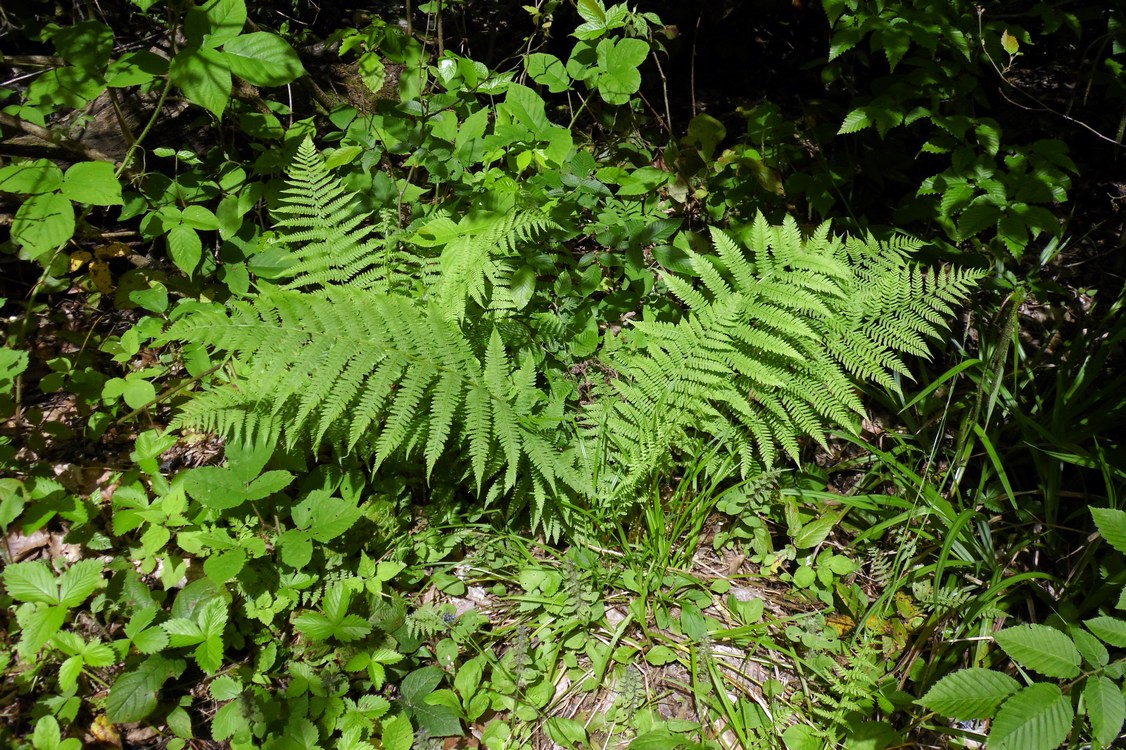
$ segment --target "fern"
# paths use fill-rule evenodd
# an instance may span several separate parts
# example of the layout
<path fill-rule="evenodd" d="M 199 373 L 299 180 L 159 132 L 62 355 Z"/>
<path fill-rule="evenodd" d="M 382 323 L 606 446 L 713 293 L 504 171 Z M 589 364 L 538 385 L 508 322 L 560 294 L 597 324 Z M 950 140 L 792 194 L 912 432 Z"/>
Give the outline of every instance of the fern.
<path fill-rule="evenodd" d="M 523 474 L 554 489 L 561 467 L 550 437 L 535 426 L 535 418 L 548 397 L 536 388 L 534 366 L 528 357 L 515 369 L 494 329 L 482 363 L 460 330 L 433 305 L 423 305 L 403 297 L 347 288 L 325 288 L 318 296 L 263 285 L 253 302 L 235 302 L 225 311 L 201 311 L 174 324 L 168 336 L 198 342 L 232 355 L 241 369 L 238 387 L 207 391 L 184 408 L 173 426 L 191 425 L 230 436 L 281 436 L 293 445 L 310 438 L 313 449 L 327 442 L 348 451 L 362 448 L 373 456 L 376 467 L 397 451 L 424 456 L 428 476 L 447 447 L 455 442 L 467 455 L 478 486 L 501 465 L 505 466 L 504 489 L 511 489 Z"/>
<path fill-rule="evenodd" d="M 667 274 L 666 286 L 687 308 L 681 320 L 636 322 L 636 348 L 612 339 L 598 358 L 598 319 L 568 322 L 537 309 L 521 315 L 512 273 L 523 247 L 555 225 L 508 193 L 456 223 L 441 217 L 407 233 L 387 214 L 371 225 L 307 140 L 299 148 L 277 216 L 286 270 L 272 283 L 261 281 L 253 298 L 190 309 L 171 326 L 165 338 L 193 342 L 229 356 L 228 384 L 212 385 L 180 412 L 173 426 L 190 426 L 231 436 L 266 436 L 312 449 L 328 446 L 370 457 L 376 468 L 392 458 L 421 460 L 428 479 L 439 465 L 455 479 L 469 474 L 487 503 L 510 497 L 517 507 L 531 507 L 533 522 L 556 537 L 567 523 L 572 499 L 594 497 L 605 503 L 625 498 L 676 451 L 690 451 L 715 440 L 739 458 L 744 474 L 753 475 L 787 455 L 796 459 L 806 436 L 823 442 L 830 426 L 856 427 L 863 407 L 852 383 L 856 377 L 896 388 L 895 375 L 908 375 L 899 353 L 921 354 L 980 274 L 970 271 L 922 271 L 907 261 L 917 242 L 831 239 L 826 224 L 805 239 L 792 218 L 774 228 L 760 215 L 749 229 L 747 249 L 721 231 L 712 231 L 715 254 L 689 254 L 696 281 Z M 583 364 L 553 376 L 577 381 L 575 389 L 546 387 L 540 347 L 575 350 Z M 547 335 L 534 346 L 510 351 L 505 340 L 526 340 L 529 323 Z M 562 341 L 581 333 L 589 339 L 576 344 Z M 467 314 L 471 302 L 484 314 Z"/>
<path fill-rule="evenodd" d="M 288 262 L 280 277 L 287 280 L 286 288 L 295 289 L 311 287 L 348 286 L 352 288 L 386 290 L 395 269 L 395 254 L 389 249 L 395 244 L 375 235 L 375 227 L 365 223 L 369 217 L 356 210 L 356 195 L 346 190 L 325 166 L 310 139 L 306 138 L 299 147 L 290 170 L 281 206 L 274 210 L 275 226 L 281 230 Z M 382 228 L 386 231 L 387 223 L 382 221 Z"/>
<path fill-rule="evenodd" d="M 760 213 L 750 230 L 750 256 L 727 233 L 712 230 L 716 256 L 688 253 L 699 284 L 671 275 L 664 278 L 669 288 L 691 311 L 678 323 L 643 321 L 634 326 L 643 336 L 644 346 L 612 362 L 620 377 L 607 382 L 606 396 L 590 410 L 589 420 L 607 440 L 613 454 L 624 458 L 625 486 L 631 486 L 669 454 L 670 447 L 689 444 L 695 434 L 722 441 L 740 457 L 744 474 L 752 474 L 776 463 L 779 450 L 797 460 L 802 436 L 824 443 L 827 429 L 838 424 L 854 431 L 863 412 L 852 378 L 871 380 L 896 391 L 895 374 L 909 375 L 898 353 L 926 355 L 925 339 L 939 336 L 951 305 L 967 296 L 980 271 L 923 271 L 909 264 L 904 256 L 918 244 L 904 240 L 889 242 L 831 239 L 824 224 L 805 240 L 792 217 L 772 228 Z"/>

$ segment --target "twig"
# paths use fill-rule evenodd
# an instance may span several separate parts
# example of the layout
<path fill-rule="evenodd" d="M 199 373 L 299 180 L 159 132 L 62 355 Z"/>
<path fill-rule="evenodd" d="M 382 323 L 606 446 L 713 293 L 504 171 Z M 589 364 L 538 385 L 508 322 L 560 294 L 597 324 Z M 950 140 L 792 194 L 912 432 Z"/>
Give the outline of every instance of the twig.
<path fill-rule="evenodd" d="M 49 129 L 27 121 L 16 116 L 0 112 L 0 126 L 16 129 L 45 142 L 56 146 L 91 161 L 104 161 L 119 165 L 113 158 L 96 149 L 62 134 L 53 132 Z"/>

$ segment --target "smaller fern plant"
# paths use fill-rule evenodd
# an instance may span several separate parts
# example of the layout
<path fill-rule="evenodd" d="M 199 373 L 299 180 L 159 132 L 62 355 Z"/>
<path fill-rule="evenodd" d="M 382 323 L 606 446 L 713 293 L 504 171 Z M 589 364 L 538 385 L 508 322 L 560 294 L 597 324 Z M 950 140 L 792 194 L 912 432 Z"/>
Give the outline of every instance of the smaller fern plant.
<path fill-rule="evenodd" d="M 747 249 L 721 230 L 711 230 L 716 255 L 688 252 L 696 280 L 665 275 L 667 288 L 689 308 L 680 322 L 642 321 L 635 324 L 644 344 L 611 360 L 619 376 L 608 381 L 601 397 L 588 412 L 588 421 L 616 456 L 623 457 L 623 485 L 632 487 L 675 447 L 698 444 L 700 439 L 720 441 L 740 458 L 744 475 L 753 475 L 776 464 L 780 450 L 797 460 L 802 436 L 824 444 L 827 430 L 839 426 L 854 432 L 864 411 L 854 381 L 873 381 L 892 391 L 898 390 L 895 375 L 910 377 L 900 354 L 927 355 L 927 340 L 939 337 L 954 306 L 965 299 L 983 273 L 976 270 L 922 270 L 907 259 L 921 244 L 901 237 L 885 243 L 870 239 L 832 238 L 825 223 L 806 239 L 790 216 L 779 226 L 770 226 L 760 213 L 750 228 Z"/>

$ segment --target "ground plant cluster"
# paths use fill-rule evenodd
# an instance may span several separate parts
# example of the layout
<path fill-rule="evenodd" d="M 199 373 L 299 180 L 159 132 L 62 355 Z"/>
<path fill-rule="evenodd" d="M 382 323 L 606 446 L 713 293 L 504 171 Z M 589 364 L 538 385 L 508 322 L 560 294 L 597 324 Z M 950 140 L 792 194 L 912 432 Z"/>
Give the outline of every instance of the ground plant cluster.
<path fill-rule="evenodd" d="M 56 0 L 0 12 L 0 747 L 24 749 L 406 750 L 410 749 L 885 750 L 904 747 L 1039 750 L 1121 747 L 1126 712 L 1126 11 L 1112 3 L 837 0 L 635 0 L 423 0 L 338 6 L 290 0 Z"/>

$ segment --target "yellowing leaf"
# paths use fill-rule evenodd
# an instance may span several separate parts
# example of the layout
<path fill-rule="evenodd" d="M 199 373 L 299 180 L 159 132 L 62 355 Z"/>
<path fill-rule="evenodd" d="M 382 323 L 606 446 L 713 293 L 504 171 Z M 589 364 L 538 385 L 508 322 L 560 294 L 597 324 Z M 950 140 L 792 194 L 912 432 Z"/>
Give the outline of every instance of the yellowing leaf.
<path fill-rule="evenodd" d="M 1010 55 L 1016 55 L 1019 50 L 1019 42 L 1017 38 L 1009 33 L 1007 29 L 1002 33 L 1001 42 L 1003 49 Z"/>
<path fill-rule="evenodd" d="M 89 269 L 89 274 L 92 281 L 97 289 L 104 294 L 111 294 L 114 289 L 113 279 L 108 264 L 105 260 L 97 259 L 90 262 Z"/>
<path fill-rule="evenodd" d="M 69 272 L 72 273 L 76 272 L 81 269 L 84 265 L 92 259 L 92 255 L 88 252 L 84 250 L 80 250 L 73 253 L 69 256 Z"/>

